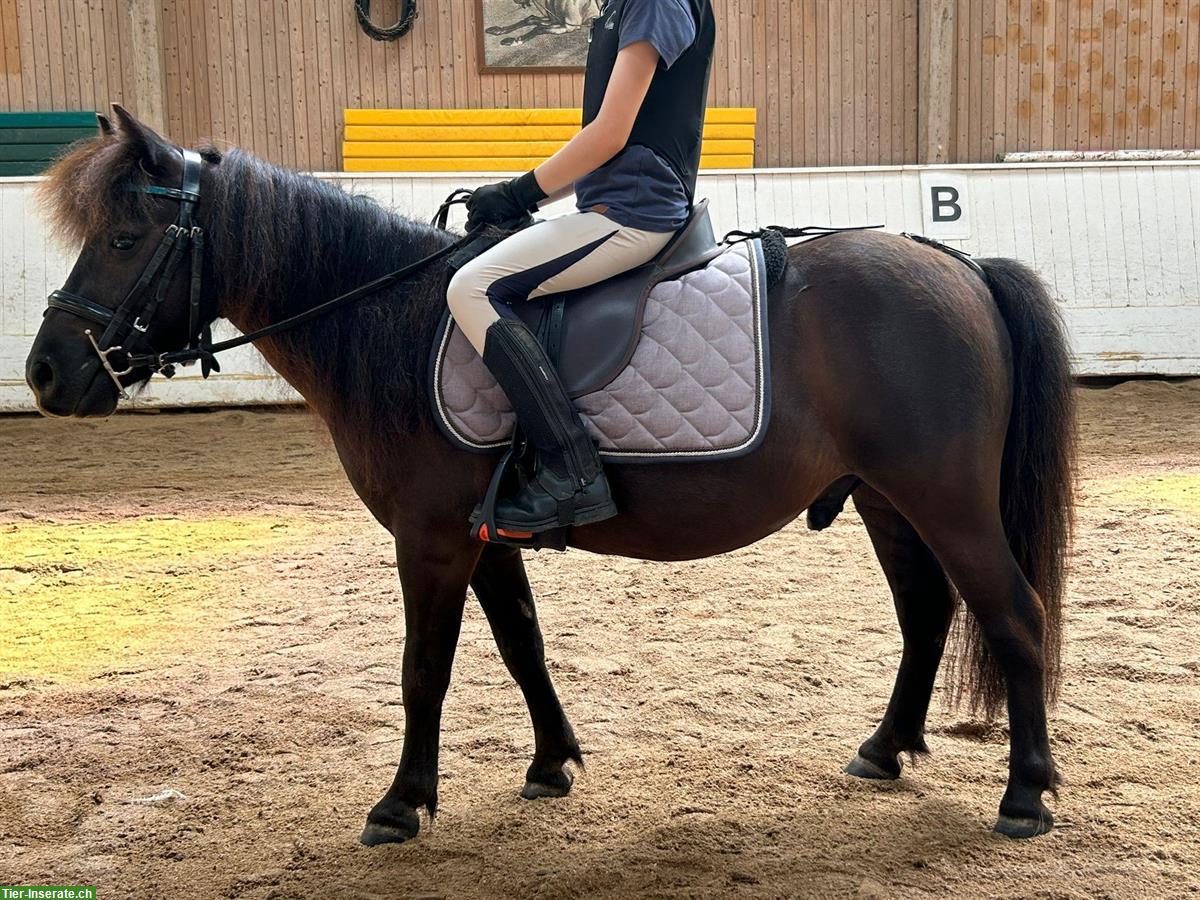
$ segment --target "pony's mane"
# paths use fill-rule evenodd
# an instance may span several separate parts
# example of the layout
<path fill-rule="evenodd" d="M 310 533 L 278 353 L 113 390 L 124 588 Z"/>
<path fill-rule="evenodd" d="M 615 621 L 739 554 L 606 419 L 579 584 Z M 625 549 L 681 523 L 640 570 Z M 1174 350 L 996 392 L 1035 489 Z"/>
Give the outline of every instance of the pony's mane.
<path fill-rule="evenodd" d="M 429 254 L 451 242 L 453 235 L 385 210 L 371 198 L 351 195 L 336 185 L 264 162 L 237 149 L 221 153 L 208 146 L 201 151 L 207 162 L 200 215 L 208 241 L 208 277 L 217 293 L 221 316 L 234 317 L 244 329 L 256 328 L 302 311 Z M 425 376 L 433 334 L 444 310 L 444 266 L 439 265 L 401 285 L 270 339 L 273 359 L 286 360 L 287 374 L 332 426 L 339 423 L 381 435 L 411 429 L 429 418 Z M 78 244 L 105 233 L 128 217 L 149 217 L 151 198 L 128 187 L 150 183 L 130 146 L 116 134 L 82 141 L 52 167 L 39 192 L 55 234 Z"/>
<path fill-rule="evenodd" d="M 227 293 L 242 292 L 261 296 L 269 305 L 271 315 L 296 313 L 332 296 L 330 289 L 340 293 L 436 250 L 451 240 L 447 233 L 388 211 L 370 197 L 347 193 L 335 184 L 267 163 L 237 149 L 225 153 L 219 164 L 210 168 L 213 178 L 205 186 L 208 208 L 205 225 L 218 264 L 216 273 Z M 304 302 L 315 292 L 314 303 Z M 290 290 L 281 293 L 281 283 Z"/>

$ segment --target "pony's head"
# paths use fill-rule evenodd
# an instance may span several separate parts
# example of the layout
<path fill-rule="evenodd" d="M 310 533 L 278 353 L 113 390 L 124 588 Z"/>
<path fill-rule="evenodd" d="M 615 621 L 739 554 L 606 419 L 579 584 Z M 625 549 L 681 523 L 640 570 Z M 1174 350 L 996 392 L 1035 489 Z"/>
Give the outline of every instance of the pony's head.
<path fill-rule="evenodd" d="M 190 332 L 199 315 L 192 310 L 189 270 L 191 231 L 181 237 L 180 225 L 202 220 L 204 190 L 181 192 L 185 173 L 185 154 L 119 106 L 113 105 L 117 126 L 99 115 L 99 135 L 76 145 L 52 167 L 39 192 L 56 236 L 82 249 L 62 289 L 54 293 L 27 360 L 26 377 L 42 413 L 59 416 L 107 416 L 114 412 L 124 388 L 142 384 L 154 373 L 151 366 L 129 366 L 129 358 L 185 348 L 194 337 Z M 221 160 L 218 154 L 207 150 L 202 161 L 193 155 L 188 174 L 207 182 L 206 171 Z M 216 315 L 210 298 L 206 296 L 198 318 L 205 325 Z"/>

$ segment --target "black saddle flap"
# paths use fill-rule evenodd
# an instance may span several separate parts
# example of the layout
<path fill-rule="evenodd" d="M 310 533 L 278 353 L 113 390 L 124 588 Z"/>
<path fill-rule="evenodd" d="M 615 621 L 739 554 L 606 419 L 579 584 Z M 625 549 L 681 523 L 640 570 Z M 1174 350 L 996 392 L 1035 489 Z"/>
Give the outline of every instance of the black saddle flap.
<path fill-rule="evenodd" d="M 697 203 L 687 223 L 655 259 L 642 266 L 590 287 L 514 305 L 512 309 L 535 332 L 539 331 L 556 302 L 563 301 L 562 324 L 558 339 L 559 372 L 571 398 L 595 392 L 606 386 L 625 368 L 632 356 L 640 336 L 646 299 L 656 284 L 705 265 L 722 252 L 716 241 L 708 210 L 708 200 Z"/>

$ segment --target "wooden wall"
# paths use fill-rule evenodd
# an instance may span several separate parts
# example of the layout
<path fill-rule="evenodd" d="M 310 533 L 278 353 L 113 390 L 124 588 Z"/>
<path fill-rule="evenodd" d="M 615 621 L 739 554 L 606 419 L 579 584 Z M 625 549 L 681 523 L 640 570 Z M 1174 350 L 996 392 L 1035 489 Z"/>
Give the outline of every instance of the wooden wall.
<path fill-rule="evenodd" d="M 123 12 L 125 0 L 0 0 L 0 51 L 3 63 L 3 76 L 0 80 L 0 109 L 19 111 L 52 111 L 106 108 L 111 100 L 133 97 L 130 60 L 133 56 L 128 18 Z"/>
<path fill-rule="evenodd" d="M 372 42 L 359 31 L 349 0 L 162 0 L 161 17 L 168 131 L 189 144 L 208 137 L 244 147 L 275 161 L 315 170 L 339 169 L 341 110 L 348 106 L 403 108 L 576 106 L 581 103 L 582 77 L 570 74 L 480 75 L 476 53 L 475 0 L 420 0 L 421 14 L 412 33 L 394 43 Z M 761 111 L 756 162 L 770 166 L 902 163 L 916 154 L 916 6 L 914 0 L 716 0 L 720 36 L 710 100 L 720 106 L 755 106 Z M 30 36 L 30 45 L 4 57 L 10 82 L 29 89 L 0 97 L 0 106 L 7 109 L 104 108 L 111 99 L 137 105 L 122 77 L 121 40 L 128 44 L 127 25 L 115 12 L 120 0 L 3 0 L 5 29 Z M 397 0 L 375 2 L 379 22 L 394 18 Z"/>
<path fill-rule="evenodd" d="M 917 2 L 907 0 L 713 0 L 720 18 L 718 50 L 714 67 L 714 98 L 719 105 L 758 106 L 760 114 L 756 163 L 760 166 L 883 165 L 917 161 Z"/>
<path fill-rule="evenodd" d="M 421 14 L 412 33 L 394 43 L 372 42 L 357 28 L 350 0 L 159 0 L 166 128 L 177 139 L 191 144 L 207 137 L 242 146 L 274 161 L 312 170 L 338 170 L 343 107 L 530 107 L 579 105 L 582 79 L 570 74 L 481 75 L 477 70 L 475 0 L 419 0 Z M 953 55 L 948 161 L 989 161 L 1006 150 L 1200 147 L 1200 0 L 950 0 L 957 43 L 942 50 Z M 756 106 L 760 113 L 755 159 L 760 167 L 893 164 L 924 161 L 918 134 L 920 0 L 714 0 L 721 27 L 710 102 L 723 106 Z M 0 48 L 3 52 L 0 110 L 101 109 L 114 100 L 140 107 L 130 72 L 138 61 L 131 45 L 126 0 L 0 0 Z M 399 0 L 375 0 L 377 21 L 394 19 Z"/>
<path fill-rule="evenodd" d="M 360 31 L 350 2 L 337 0 L 180 0 L 163 6 L 164 49 L 170 128 L 190 141 L 207 133 L 289 165 L 316 170 L 338 170 L 343 107 L 403 108 L 569 106 L 581 104 L 581 80 L 573 75 L 479 76 L 476 63 L 474 2 L 418 2 L 421 13 L 412 32 L 394 43 L 373 42 Z M 372 4 L 376 22 L 392 21 L 396 15 L 397 0 Z M 200 59 L 207 78 L 188 79 Z"/>
<path fill-rule="evenodd" d="M 393 44 L 371 42 L 360 33 L 349 2 L 302 0 L 256 4 L 237 0 L 178 0 L 164 6 L 164 43 L 170 124 L 185 140 L 199 137 L 209 123 L 211 132 L 275 159 L 316 169 L 339 169 L 338 129 L 342 107 L 439 108 L 579 106 L 582 98 L 582 76 L 569 74 L 480 74 L 476 52 L 476 4 L 470 0 L 420 4 L 421 14 L 412 33 Z M 916 137 L 915 6 L 910 0 L 849 0 L 835 4 L 822 0 L 716 0 L 720 36 L 709 100 L 717 106 L 755 106 L 761 110 L 756 162 L 766 166 L 899 163 L 913 157 Z M 208 60 L 208 85 L 185 78 L 198 57 Z M 395 15 L 395 0 L 377 11 L 378 22 Z"/>
<path fill-rule="evenodd" d="M 1200 147 L 1200 0 L 957 0 L 956 80 L 951 159 L 956 162 L 989 162 L 1006 152 L 1034 150 L 1186 149 Z"/>

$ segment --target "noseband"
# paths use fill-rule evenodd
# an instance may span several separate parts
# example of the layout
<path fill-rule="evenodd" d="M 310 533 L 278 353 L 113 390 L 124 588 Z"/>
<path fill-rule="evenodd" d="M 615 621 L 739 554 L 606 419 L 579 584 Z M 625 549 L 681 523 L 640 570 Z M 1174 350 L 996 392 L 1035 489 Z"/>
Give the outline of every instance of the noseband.
<path fill-rule="evenodd" d="M 183 171 L 179 188 L 158 186 L 130 187 L 131 191 L 173 199 L 180 203 L 176 221 L 167 227 L 152 257 L 135 283 L 115 310 L 80 295 L 59 289 L 49 295 L 47 312 L 56 308 L 105 327 L 98 340 L 89 328 L 84 332 L 122 398 L 128 398 L 120 379 L 138 368 L 148 368 L 169 377 L 174 374 L 174 367 L 165 354 L 133 355 L 125 345 L 144 338 L 154 316 L 164 299 L 185 256 L 190 257 L 189 348 L 190 359 L 200 359 L 205 377 L 213 370 L 218 370 L 215 360 L 207 348 L 211 346 L 211 334 L 208 323 L 202 323 L 200 309 L 204 244 L 204 231 L 194 223 L 194 213 L 200 198 L 201 157 L 195 150 L 183 149 Z"/>

